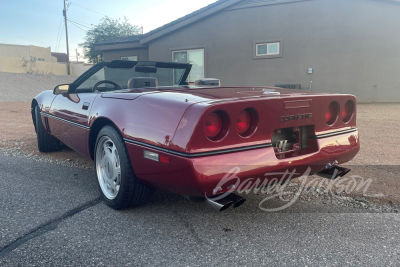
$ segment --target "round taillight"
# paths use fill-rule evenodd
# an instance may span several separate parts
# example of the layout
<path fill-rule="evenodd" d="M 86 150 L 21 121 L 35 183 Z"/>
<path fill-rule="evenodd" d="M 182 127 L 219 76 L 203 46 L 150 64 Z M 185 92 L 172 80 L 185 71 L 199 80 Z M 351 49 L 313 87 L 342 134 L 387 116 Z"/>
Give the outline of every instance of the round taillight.
<path fill-rule="evenodd" d="M 338 115 L 340 108 L 339 103 L 335 101 L 334 101 L 330 103 L 326 111 L 325 112 L 325 120 L 327 124 L 331 126 L 332 125 L 337 121 Z"/>
<path fill-rule="evenodd" d="M 222 127 L 222 121 L 221 116 L 214 112 L 207 117 L 204 128 L 207 137 L 212 138 L 216 137 L 221 131 Z"/>
<path fill-rule="evenodd" d="M 325 119 L 328 124 L 330 124 L 328 123 L 332 120 L 333 114 L 333 108 L 332 104 L 330 104 L 327 109 L 325 113 Z"/>
<path fill-rule="evenodd" d="M 346 102 L 344 107 L 342 111 L 342 119 L 345 120 L 348 115 L 349 110 L 349 106 L 347 102 Z"/>
<path fill-rule="evenodd" d="M 343 109 L 342 112 L 342 119 L 344 123 L 348 123 L 351 119 L 353 115 L 355 109 L 355 105 L 353 101 L 352 100 L 348 100 L 345 104 Z"/>
<path fill-rule="evenodd" d="M 242 135 L 243 134 L 248 131 L 251 125 L 251 118 L 250 113 L 246 110 L 242 110 L 244 111 L 241 111 L 237 119 L 236 124 L 236 128 L 238 133 Z"/>

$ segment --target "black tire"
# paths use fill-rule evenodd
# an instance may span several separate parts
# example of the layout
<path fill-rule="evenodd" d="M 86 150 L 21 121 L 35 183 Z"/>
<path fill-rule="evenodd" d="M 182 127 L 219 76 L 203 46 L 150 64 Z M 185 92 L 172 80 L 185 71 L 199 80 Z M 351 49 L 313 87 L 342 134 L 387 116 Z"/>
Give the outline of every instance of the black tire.
<path fill-rule="evenodd" d="M 38 106 L 36 106 L 34 111 L 35 115 L 35 120 L 36 130 L 37 136 L 38 148 L 40 152 L 48 152 L 59 151 L 61 148 L 61 142 L 52 136 L 48 133 L 46 131 L 42 122 L 40 111 Z"/>
<path fill-rule="evenodd" d="M 99 133 L 97 137 L 94 153 L 94 159 L 96 176 L 98 177 L 98 187 L 104 201 L 108 206 L 114 209 L 119 210 L 137 206 L 144 204 L 150 197 L 152 189 L 147 186 L 138 180 L 134 172 L 131 161 L 126 146 L 120 133 L 112 126 L 104 126 Z M 114 199 L 109 199 L 104 193 L 100 185 L 99 177 L 97 171 L 97 154 L 99 142 L 104 136 L 110 138 L 116 147 L 119 158 L 121 171 L 121 176 L 120 187 L 118 192 Z"/>

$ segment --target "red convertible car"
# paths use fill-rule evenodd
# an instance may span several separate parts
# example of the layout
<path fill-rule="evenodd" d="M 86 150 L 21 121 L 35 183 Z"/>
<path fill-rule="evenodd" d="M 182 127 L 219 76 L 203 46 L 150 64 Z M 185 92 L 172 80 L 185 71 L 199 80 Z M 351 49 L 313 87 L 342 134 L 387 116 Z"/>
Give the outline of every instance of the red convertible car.
<path fill-rule="evenodd" d="M 350 170 L 337 166 L 351 160 L 360 149 L 358 132 L 356 126 L 356 100 L 353 95 L 320 93 L 269 87 L 222 87 L 217 79 L 198 79 L 193 86 L 187 83 L 192 65 L 184 63 L 127 61 L 116 60 L 109 62 L 102 62 L 94 66 L 70 84 L 57 86 L 53 91 L 44 91 L 33 99 L 31 108 L 40 152 L 59 151 L 61 143 L 94 160 L 100 191 L 107 205 L 117 210 L 143 204 L 151 194 L 152 187 L 183 195 L 192 200 L 203 200 L 219 210 L 224 210 L 232 204 L 235 208 L 244 202 L 243 198 L 232 193 L 215 201 L 210 197 L 237 190 L 237 179 L 228 180 L 221 186 L 221 180 L 229 176 L 233 168 L 235 177 L 244 181 L 249 178 L 264 178 L 266 173 L 277 173 L 295 169 L 298 174 L 310 167 L 310 172 L 332 179 L 345 175 Z"/>

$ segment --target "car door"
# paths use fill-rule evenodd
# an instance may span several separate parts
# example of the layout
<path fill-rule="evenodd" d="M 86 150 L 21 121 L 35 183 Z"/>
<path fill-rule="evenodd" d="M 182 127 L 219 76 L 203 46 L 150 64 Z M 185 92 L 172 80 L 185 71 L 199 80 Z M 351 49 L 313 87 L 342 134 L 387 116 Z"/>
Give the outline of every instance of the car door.
<path fill-rule="evenodd" d="M 53 101 L 50 109 L 49 126 L 51 133 L 68 146 L 73 149 L 85 155 L 88 155 L 88 140 L 90 131 L 89 124 L 89 115 L 91 107 L 99 93 L 73 93 L 71 94 L 65 94 L 57 95 Z"/>
<path fill-rule="evenodd" d="M 88 140 L 90 131 L 89 122 L 89 114 L 95 100 L 100 94 L 99 92 L 93 92 L 93 86 L 98 82 L 104 80 L 104 71 L 102 68 L 98 70 L 95 69 L 91 75 L 87 75 L 86 79 L 76 86 L 72 83 L 68 93 L 58 94 L 54 99 L 49 111 L 50 115 L 48 120 L 50 132 L 62 142 L 71 148 L 85 155 L 89 156 Z"/>

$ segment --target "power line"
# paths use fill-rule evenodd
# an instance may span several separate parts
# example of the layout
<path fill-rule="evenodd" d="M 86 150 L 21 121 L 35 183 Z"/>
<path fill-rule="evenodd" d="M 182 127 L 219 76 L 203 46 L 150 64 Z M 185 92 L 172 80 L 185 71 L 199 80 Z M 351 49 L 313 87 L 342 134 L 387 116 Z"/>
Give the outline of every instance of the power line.
<path fill-rule="evenodd" d="M 89 29 L 92 27 L 86 26 L 84 25 L 72 20 L 68 19 L 69 22 L 74 23 L 83 27 L 89 28 Z"/>
<path fill-rule="evenodd" d="M 81 30 L 86 32 L 86 30 L 81 28 L 81 27 L 77 25 L 73 22 L 69 20 L 68 20 L 71 24 L 80 29 L 81 29 Z"/>
<path fill-rule="evenodd" d="M 67 1 L 70 3 L 80 7 L 88 10 L 101 15 L 104 16 L 108 16 L 104 14 L 93 10 L 88 8 L 75 3 L 70 1 Z"/>
<path fill-rule="evenodd" d="M 61 20 L 60 21 L 58 30 L 57 37 L 55 45 L 54 49 L 55 48 L 56 48 L 58 41 L 60 33 L 62 20 L 63 17 L 61 15 Z"/>
<path fill-rule="evenodd" d="M 62 30 L 60 36 L 56 49 L 56 51 L 58 51 L 61 41 L 63 33 L 64 33 L 64 28 L 62 25 Z"/>
<path fill-rule="evenodd" d="M 77 20 L 74 18 L 69 17 L 68 19 L 71 20 L 75 21 L 73 22 L 78 22 L 85 25 L 90 26 L 94 25 L 92 24 L 88 24 L 90 23 L 83 22 L 79 20 Z"/>
<path fill-rule="evenodd" d="M 68 20 L 71 24 L 86 32 L 88 30 L 81 28 L 81 26 L 73 21 Z"/>

